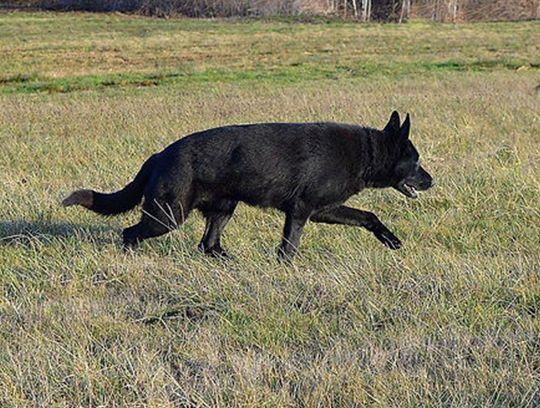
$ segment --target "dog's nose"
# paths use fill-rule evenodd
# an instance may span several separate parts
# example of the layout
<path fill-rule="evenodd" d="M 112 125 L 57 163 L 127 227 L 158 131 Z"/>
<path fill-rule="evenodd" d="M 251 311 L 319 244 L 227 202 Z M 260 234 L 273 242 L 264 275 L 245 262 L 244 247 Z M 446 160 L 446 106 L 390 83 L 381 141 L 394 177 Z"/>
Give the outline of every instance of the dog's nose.
<path fill-rule="evenodd" d="M 432 179 L 430 184 L 430 188 L 434 187 L 434 185 L 435 187 L 437 183 L 436 182 L 434 179 Z"/>

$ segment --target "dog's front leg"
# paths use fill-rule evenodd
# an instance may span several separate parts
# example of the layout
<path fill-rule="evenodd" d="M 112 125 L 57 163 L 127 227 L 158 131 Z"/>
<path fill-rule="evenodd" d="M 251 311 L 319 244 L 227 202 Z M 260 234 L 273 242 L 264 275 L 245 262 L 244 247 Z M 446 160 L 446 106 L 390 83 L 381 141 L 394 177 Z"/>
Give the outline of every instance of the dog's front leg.
<path fill-rule="evenodd" d="M 377 239 L 387 246 L 392 249 L 399 249 L 401 246 L 401 242 L 378 218 L 375 214 L 369 212 L 356 209 L 345 206 L 340 206 L 338 207 L 313 214 L 310 218 L 311 221 L 320 223 L 337 224 L 356 226 L 360 226 L 365 228 L 373 233 Z"/>

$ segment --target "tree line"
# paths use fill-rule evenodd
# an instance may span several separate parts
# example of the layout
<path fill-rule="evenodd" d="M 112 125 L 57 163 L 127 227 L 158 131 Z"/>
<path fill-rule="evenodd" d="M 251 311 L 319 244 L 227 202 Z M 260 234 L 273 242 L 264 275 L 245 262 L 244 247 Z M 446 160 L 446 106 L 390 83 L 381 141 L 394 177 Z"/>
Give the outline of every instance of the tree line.
<path fill-rule="evenodd" d="M 12 0 L 0 1 L 0 6 L 9 7 L 27 7 L 62 10 L 112 11 L 135 12 L 149 15 L 166 16 L 182 15 L 192 17 L 229 17 L 311 15 L 331 16 L 362 21 L 403 22 L 410 18 L 419 17 L 441 22 L 477 21 L 482 20 L 505 20 L 536 19 L 540 18 L 540 0 Z"/>

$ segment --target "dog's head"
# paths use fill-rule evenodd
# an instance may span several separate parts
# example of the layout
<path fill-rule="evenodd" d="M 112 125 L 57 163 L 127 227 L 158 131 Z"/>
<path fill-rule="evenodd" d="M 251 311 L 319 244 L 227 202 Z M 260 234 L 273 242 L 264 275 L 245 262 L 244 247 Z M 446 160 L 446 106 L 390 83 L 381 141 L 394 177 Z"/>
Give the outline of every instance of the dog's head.
<path fill-rule="evenodd" d="M 434 185 L 434 181 L 431 175 L 420 165 L 419 154 L 409 138 L 410 126 L 410 118 L 408 113 L 402 125 L 400 119 L 398 112 L 394 111 L 392 114 L 388 123 L 384 129 L 386 136 L 391 140 L 395 147 L 396 161 L 393 167 L 390 186 L 396 189 L 409 198 L 417 198 L 417 191 L 423 191 L 429 189 Z"/>

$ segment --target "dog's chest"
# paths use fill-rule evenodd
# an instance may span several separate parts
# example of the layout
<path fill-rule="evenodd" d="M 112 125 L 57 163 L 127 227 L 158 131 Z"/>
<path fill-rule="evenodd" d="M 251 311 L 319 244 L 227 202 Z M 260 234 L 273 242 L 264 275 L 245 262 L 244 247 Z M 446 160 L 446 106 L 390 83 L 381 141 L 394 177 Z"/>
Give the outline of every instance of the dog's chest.
<path fill-rule="evenodd" d="M 308 200 L 316 204 L 317 207 L 333 206 L 337 204 L 341 204 L 354 195 L 363 190 L 366 186 L 365 182 L 356 180 L 337 180 L 328 180 L 324 183 L 315 186 L 310 193 L 308 192 L 307 196 L 312 197 Z"/>

